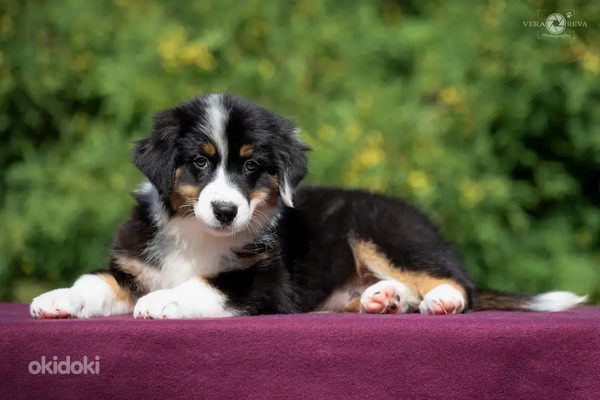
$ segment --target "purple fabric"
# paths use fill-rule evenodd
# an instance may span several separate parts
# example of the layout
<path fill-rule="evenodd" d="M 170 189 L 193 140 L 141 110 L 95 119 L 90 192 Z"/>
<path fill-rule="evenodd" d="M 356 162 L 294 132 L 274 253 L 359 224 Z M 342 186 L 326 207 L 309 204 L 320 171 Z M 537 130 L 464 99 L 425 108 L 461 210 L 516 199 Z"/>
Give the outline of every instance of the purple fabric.
<path fill-rule="evenodd" d="M 0 304 L 0 398 L 28 398 L 209 398 L 222 399 L 251 398 L 350 399 L 355 398 L 426 399 L 600 399 L 600 307 L 580 307 L 566 312 L 550 314 L 505 312 L 479 312 L 466 315 L 431 316 L 409 315 L 312 314 L 193 320 L 134 320 L 130 315 L 86 320 L 32 320 L 25 304 Z M 43 355 L 48 363 L 56 355 L 58 361 L 80 361 L 87 355 L 89 365 L 99 356 L 99 374 L 38 374 L 30 374 L 29 366 L 32 361 L 40 362 Z"/>

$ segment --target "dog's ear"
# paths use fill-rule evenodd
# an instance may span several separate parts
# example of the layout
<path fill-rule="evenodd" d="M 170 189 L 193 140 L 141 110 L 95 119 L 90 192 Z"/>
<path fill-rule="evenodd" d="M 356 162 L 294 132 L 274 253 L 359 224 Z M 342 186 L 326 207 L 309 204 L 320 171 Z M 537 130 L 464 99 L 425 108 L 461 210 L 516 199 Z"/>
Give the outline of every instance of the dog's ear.
<path fill-rule="evenodd" d="M 283 204 L 289 207 L 293 207 L 293 192 L 300 182 L 305 176 L 307 172 L 307 158 L 305 153 L 311 149 L 300 139 L 299 133 L 299 129 L 295 127 L 291 121 L 287 120 L 283 120 L 280 125 L 283 132 L 282 139 L 284 142 L 277 146 L 278 153 L 279 185 L 279 193 Z"/>
<path fill-rule="evenodd" d="M 177 159 L 177 141 L 179 136 L 180 122 L 174 110 L 168 110 L 159 112 L 154 115 L 154 121 L 150 137 L 137 142 L 133 154 L 133 160 L 134 164 L 150 181 L 158 190 L 161 197 L 165 197 L 170 194 L 174 182 L 174 178 Z"/>

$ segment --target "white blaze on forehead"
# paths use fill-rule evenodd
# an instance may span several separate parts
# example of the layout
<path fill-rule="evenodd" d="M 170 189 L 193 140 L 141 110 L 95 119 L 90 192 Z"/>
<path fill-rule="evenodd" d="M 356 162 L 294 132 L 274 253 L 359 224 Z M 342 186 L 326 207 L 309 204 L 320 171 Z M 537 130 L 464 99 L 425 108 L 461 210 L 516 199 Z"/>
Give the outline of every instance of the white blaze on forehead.
<path fill-rule="evenodd" d="M 228 154 L 228 145 L 226 127 L 229 116 L 229 110 L 225 107 L 223 96 L 218 94 L 208 95 L 203 123 L 203 129 L 214 144 L 219 155 L 219 163 L 215 165 L 216 171 L 213 179 L 200 193 L 194 211 L 196 217 L 202 220 L 210 227 L 217 227 L 221 225 L 214 215 L 213 203 L 220 202 L 231 203 L 237 207 L 237 213 L 231 225 L 231 229 L 238 229 L 247 226 L 252 216 L 252 211 L 249 203 L 238 187 L 228 178 L 226 169 Z"/>
<path fill-rule="evenodd" d="M 210 137 L 217 148 L 217 151 L 220 156 L 221 162 L 227 159 L 228 153 L 228 145 L 226 133 L 226 125 L 229 117 L 229 113 L 224 104 L 222 95 L 218 94 L 213 94 L 208 96 L 206 103 L 206 112 L 203 124 L 206 134 Z"/>

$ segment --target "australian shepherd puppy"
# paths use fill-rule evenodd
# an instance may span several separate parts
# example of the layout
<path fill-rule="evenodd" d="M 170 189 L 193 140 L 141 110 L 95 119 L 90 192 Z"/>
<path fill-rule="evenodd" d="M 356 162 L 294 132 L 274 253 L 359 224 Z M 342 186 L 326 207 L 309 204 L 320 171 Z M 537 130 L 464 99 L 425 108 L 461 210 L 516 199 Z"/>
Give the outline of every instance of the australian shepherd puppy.
<path fill-rule="evenodd" d="M 450 314 L 482 309 L 557 311 L 571 307 L 585 299 L 568 292 L 554 292 L 533 296 L 475 290 L 459 257 L 426 217 L 402 201 L 366 192 L 314 187 L 297 187 L 307 172 L 306 147 L 291 121 L 250 101 L 233 95 L 213 94 L 195 98 L 176 107 L 156 114 L 150 137 L 138 142 L 133 157 L 135 164 L 147 178 L 135 195 L 137 202 L 130 219 L 122 224 L 116 234 L 107 269 L 81 276 L 72 287 L 54 290 L 36 297 L 29 308 L 34 318 L 92 317 L 132 313 L 135 318 L 191 318 L 328 311 L 336 312 Z"/>

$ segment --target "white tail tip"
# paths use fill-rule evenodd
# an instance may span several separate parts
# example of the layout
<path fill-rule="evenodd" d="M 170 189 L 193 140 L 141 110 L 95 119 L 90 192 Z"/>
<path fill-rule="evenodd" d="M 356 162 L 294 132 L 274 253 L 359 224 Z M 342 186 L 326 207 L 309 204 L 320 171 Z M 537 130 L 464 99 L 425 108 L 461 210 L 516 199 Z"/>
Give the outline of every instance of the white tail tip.
<path fill-rule="evenodd" d="M 540 312 L 554 312 L 566 310 L 586 301 L 588 296 L 578 296 L 574 293 L 562 291 L 556 291 L 554 292 L 549 292 L 540 294 L 533 297 L 533 299 L 527 307 L 528 310 Z"/>

